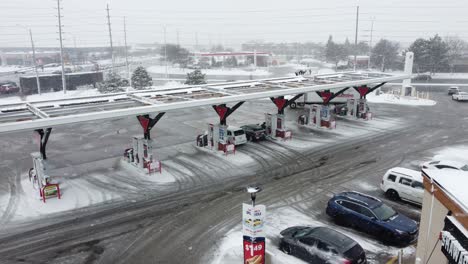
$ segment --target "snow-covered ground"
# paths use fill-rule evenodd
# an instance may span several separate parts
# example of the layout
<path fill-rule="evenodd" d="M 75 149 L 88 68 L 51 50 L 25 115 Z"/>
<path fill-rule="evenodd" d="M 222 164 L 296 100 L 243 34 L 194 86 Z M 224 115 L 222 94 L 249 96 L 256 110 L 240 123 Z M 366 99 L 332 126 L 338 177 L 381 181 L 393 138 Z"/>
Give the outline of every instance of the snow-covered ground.
<path fill-rule="evenodd" d="M 363 247 L 368 255 L 370 254 L 375 255 L 384 252 L 390 255 L 397 255 L 400 248 L 393 247 L 384 245 L 374 239 L 357 235 L 348 229 L 319 220 L 312 216 L 307 215 L 291 207 L 282 207 L 278 208 L 276 204 L 267 207 L 266 230 L 266 249 L 270 256 L 271 263 L 274 264 L 286 263 L 291 264 L 299 264 L 306 263 L 295 257 L 283 253 L 278 247 L 279 237 L 279 233 L 287 227 L 294 226 L 325 226 L 333 228 L 353 239 Z M 215 257 L 211 264 L 237 263 L 242 262 L 243 256 L 241 222 L 237 227 L 227 233 L 226 237 L 223 239 L 214 253 Z M 414 246 L 404 247 L 404 255 L 409 255 L 413 254 L 415 250 Z M 369 263 L 379 263 L 372 260 L 369 260 Z M 268 207 L 277 208 L 269 211 Z"/>
<path fill-rule="evenodd" d="M 230 69 L 226 68 L 224 69 L 201 69 L 202 73 L 212 76 L 216 75 L 231 76 L 268 76 L 272 74 L 266 70 L 260 69 L 249 71 L 241 69 Z M 195 70 L 191 69 L 188 69 L 172 67 L 169 66 L 167 70 L 168 74 L 186 74 Z M 159 74 L 165 74 L 166 70 L 165 66 L 151 66 L 147 68 L 148 72 Z"/>
<path fill-rule="evenodd" d="M 400 105 L 419 106 L 432 106 L 436 104 L 436 101 L 428 99 L 423 99 L 414 97 L 406 96 L 399 96 L 392 94 L 386 94 L 386 93 L 378 95 L 375 93 L 371 93 L 366 97 L 369 102 L 376 103 L 396 104 Z"/>
<path fill-rule="evenodd" d="M 433 156 L 428 158 L 432 160 L 449 160 L 461 162 L 468 163 L 468 145 L 459 145 L 457 146 L 452 146 L 446 147 L 439 149 L 437 149 L 432 152 Z"/>
<path fill-rule="evenodd" d="M 468 73 L 436 73 L 431 77 L 434 79 L 468 79 Z"/>
<path fill-rule="evenodd" d="M 27 69 L 31 69 L 30 67 L 16 66 L 0 66 L 0 73 L 8 73 L 12 72 L 19 71 Z"/>

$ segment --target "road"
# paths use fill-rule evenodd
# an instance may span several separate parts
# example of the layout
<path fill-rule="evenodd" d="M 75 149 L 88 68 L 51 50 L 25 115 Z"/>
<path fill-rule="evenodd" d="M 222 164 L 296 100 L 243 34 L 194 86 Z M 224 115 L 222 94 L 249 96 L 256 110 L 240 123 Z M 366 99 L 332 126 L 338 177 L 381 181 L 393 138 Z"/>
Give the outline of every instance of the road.
<path fill-rule="evenodd" d="M 433 94 L 438 105 L 431 107 L 409 107 L 393 105 L 373 105 L 374 113 L 383 118 L 403 118 L 406 126 L 393 129 L 389 128 L 367 136 L 333 142 L 331 133 L 297 128 L 294 135 L 303 140 L 310 138 L 328 139 L 327 144 L 301 151 L 280 142 L 251 143 L 239 149 L 240 153 L 247 154 L 256 161 L 254 165 L 238 166 L 227 163 L 215 155 L 194 148 L 178 147 L 192 144 L 200 126 L 195 126 L 198 119 L 209 118 L 216 120 L 216 115 L 205 108 L 171 114 L 170 118 L 163 119 L 153 133 L 160 139 L 155 146 L 163 155 L 162 160 L 169 159 L 175 160 L 189 170 L 194 177 L 181 173 L 174 184 L 160 185 L 154 188 L 142 183 L 132 182 L 138 191 L 125 193 L 123 198 L 55 214 L 17 220 L 12 216 L 20 203 L 14 199 L 15 194 L 24 192 L 19 182 L 30 165 L 29 152 L 35 150 L 28 133 L 0 137 L 1 151 L 1 193 L 9 193 L 11 198 L 0 220 L 0 263 L 208 263 L 213 256 L 212 252 L 226 232 L 238 226 L 241 220 L 241 203 L 250 199 L 243 189 L 248 184 L 261 184 L 264 190 L 258 197 L 257 203 L 267 204 L 268 210 L 295 208 L 303 213 L 332 223 L 323 213 L 329 194 L 348 189 L 363 191 L 384 198 L 378 189 L 365 189 L 359 183 L 378 186 L 384 171 L 395 166 L 414 167 L 416 161 L 429 156 L 429 150 L 449 145 L 466 144 L 468 104 L 452 102 L 445 94 Z M 49 144 L 49 158 L 54 168 L 79 166 L 97 160 L 119 156 L 130 135 L 137 134 L 139 130 L 133 119 L 122 119 L 106 123 L 71 126 L 54 131 Z M 404 203 L 389 202 L 398 210 L 415 219 L 419 218 L 418 208 Z M 241 115 L 249 116 L 251 110 L 270 111 L 274 109 L 265 101 L 257 101 L 261 109 L 253 103 L 247 103 Z M 124 191 L 123 187 L 103 185 L 102 193 Z M 372 129 L 372 121 L 367 124 L 340 119 L 338 124 L 362 125 Z M 377 263 L 383 263 L 387 256 L 383 254 L 371 256 Z M 291 120 L 298 115 L 297 110 L 286 113 Z M 85 146 L 85 141 L 91 141 L 93 146 Z"/>

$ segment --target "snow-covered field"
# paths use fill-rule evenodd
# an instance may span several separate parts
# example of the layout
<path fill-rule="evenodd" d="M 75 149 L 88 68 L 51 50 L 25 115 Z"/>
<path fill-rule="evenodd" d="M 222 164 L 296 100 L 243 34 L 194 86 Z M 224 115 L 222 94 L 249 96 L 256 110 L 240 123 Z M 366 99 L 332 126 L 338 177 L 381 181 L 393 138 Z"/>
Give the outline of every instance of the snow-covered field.
<path fill-rule="evenodd" d="M 260 69 L 249 71 L 241 69 L 230 69 L 227 68 L 223 69 L 202 69 L 201 72 L 210 76 L 218 75 L 237 76 L 268 76 L 272 74 L 266 70 Z M 167 70 L 168 74 L 179 74 L 183 75 L 188 73 L 194 71 L 193 69 L 187 69 L 172 67 L 168 66 Z M 148 72 L 159 74 L 165 74 L 166 70 L 165 66 L 151 66 L 147 68 Z"/>
<path fill-rule="evenodd" d="M 468 79 L 468 73 L 435 73 L 432 77 L 432 78 L 439 79 Z"/>
<path fill-rule="evenodd" d="M 404 96 L 399 96 L 392 94 L 383 94 L 377 95 L 374 93 L 367 95 L 368 102 L 377 103 L 396 104 L 400 105 L 419 106 L 431 106 L 436 104 L 436 101 L 428 99 L 423 99 L 414 97 Z"/>

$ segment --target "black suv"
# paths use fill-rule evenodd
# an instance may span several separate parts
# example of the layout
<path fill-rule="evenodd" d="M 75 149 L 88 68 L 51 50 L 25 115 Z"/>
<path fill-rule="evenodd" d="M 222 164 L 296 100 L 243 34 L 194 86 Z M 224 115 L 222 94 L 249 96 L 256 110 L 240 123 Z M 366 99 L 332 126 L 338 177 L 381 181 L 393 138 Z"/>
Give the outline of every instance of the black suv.
<path fill-rule="evenodd" d="M 284 229 L 281 234 L 280 248 L 282 251 L 302 259 L 310 263 L 322 263 L 327 264 L 331 263 L 356 264 L 360 264 L 367 263 L 366 256 L 364 250 L 357 242 L 343 234 L 327 227 L 316 227 L 297 226 Z"/>
<path fill-rule="evenodd" d="M 252 124 L 248 125 L 241 126 L 241 127 L 245 132 L 247 140 L 250 141 L 255 141 L 264 140 L 266 137 L 265 128 L 258 124 Z"/>

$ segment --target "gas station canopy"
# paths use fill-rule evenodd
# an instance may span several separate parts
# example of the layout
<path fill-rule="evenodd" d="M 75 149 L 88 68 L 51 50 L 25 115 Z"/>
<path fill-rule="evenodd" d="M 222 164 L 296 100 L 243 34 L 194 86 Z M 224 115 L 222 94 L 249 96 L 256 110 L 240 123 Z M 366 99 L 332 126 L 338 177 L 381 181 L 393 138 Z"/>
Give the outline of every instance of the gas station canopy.
<path fill-rule="evenodd" d="M 366 72 L 361 73 L 353 72 L 345 72 L 307 77 L 302 76 L 244 81 L 190 86 L 161 90 L 142 90 L 125 93 L 116 93 L 92 96 L 38 101 L 27 101 L 19 103 L 0 105 L 0 133 L 5 133 L 46 128 L 91 121 L 106 120 L 146 114 L 151 114 L 189 108 L 222 104 L 266 98 L 328 90 L 334 91 L 349 87 L 357 87 L 367 85 L 379 84 L 412 78 L 410 75 L 396 75 Z"/>

